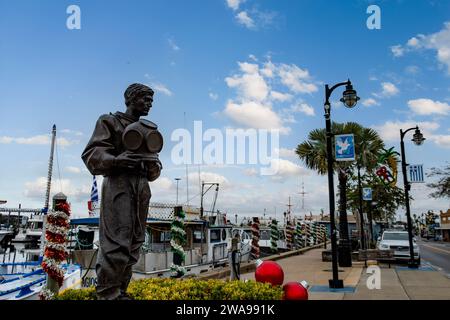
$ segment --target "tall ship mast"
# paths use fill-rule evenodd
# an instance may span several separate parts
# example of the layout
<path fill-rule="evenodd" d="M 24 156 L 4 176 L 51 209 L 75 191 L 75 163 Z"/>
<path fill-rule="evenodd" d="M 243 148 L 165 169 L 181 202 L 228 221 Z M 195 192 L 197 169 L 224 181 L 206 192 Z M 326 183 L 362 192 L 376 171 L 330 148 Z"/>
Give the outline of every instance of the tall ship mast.
<path fill-rule="evenodd" d="M 49 202 L 50 196 L 51 182 L 53 165 L 53 161 L 55 145 L 56 135 L 56 126 L 54 123 L 52 131 L 51 149 L 48 168 L 47 185 L 45 201 L 43 211 L 46 214 L 49 208 Z"/>

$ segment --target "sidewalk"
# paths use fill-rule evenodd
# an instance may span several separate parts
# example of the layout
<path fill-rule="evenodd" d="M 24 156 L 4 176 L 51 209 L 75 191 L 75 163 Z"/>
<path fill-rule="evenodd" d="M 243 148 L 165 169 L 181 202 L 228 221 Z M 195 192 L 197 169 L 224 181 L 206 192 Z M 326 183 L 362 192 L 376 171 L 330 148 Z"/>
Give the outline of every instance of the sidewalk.
<path fill-rule="evenodd" d="M 337 292 L 330 292 L 327 281 L 332 278 L 331 262 L 322 262 L 321 255 L 322 249 L 313 249 L 301 255 L 291 257 L 277 261 L 284 270 L 285 282 L 306 280 L 310 284 L 309 300 L 413 300 L 417 299 L 450 300 L 450 280 L 439 272 L 426 265 L 417 270 L 409 269 L 403 265 L 391 265 L 391 268 L 383 264 L 379 265 L 381 273 L 381 289 L 368 289 L 366 285 L 367 279 L 370 275 L 365 272 L 364 263 L 355 262 L 351 268 L 339 268 L 339 278 L 344 280 L 344 289 Z M 254 279 L 254 272 L 241 275 L 241 279 Z"/>

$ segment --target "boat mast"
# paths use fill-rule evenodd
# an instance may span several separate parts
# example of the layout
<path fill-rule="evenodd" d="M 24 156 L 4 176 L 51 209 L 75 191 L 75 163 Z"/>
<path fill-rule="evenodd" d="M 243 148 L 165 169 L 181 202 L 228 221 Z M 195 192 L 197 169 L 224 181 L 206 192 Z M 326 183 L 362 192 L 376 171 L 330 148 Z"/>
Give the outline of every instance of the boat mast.
<path fill-rule="evenodd" d="M 52 130 L 52 134 L 51 149 L 49 161 L 48 171 L 47 184 L 46 194 L 44 208 L 44 212 L 47 213 L 49 206 L 50 191 L 51 185 L 52 172 L 53 164 L 53 160 L 55 144 L 56 136 L 56 126 L 54 123 Z"/>

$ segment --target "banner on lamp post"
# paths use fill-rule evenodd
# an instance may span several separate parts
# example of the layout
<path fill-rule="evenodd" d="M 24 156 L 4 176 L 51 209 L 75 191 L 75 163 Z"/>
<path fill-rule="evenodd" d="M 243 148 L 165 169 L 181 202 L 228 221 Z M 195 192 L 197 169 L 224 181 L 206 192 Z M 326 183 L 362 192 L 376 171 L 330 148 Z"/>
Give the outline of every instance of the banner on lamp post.
<path fill-rule="evenodd" d="M 372 201 L 372 189 L 370 188 L 363 188 L 362 192 L 363 196 L 363 200 L 366 201 Z"/>
<path fill-rule="evenodd" d="M 352 134 L 342 134 L 340 135 L 335 135 L 335 157 L 336 161 L 354 161 L 355 159 L 355 154 L 354 135 Z"/>

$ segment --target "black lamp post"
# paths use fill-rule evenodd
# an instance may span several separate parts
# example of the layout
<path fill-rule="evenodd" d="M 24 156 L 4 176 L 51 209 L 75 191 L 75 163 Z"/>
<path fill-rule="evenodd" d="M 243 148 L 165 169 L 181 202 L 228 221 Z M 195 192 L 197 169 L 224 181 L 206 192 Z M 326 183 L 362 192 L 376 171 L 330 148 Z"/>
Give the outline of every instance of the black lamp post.
<path fill-rule="evenodd" d="M 364 223 L 363 208 L 363 200 L 362 193 L 361 178 L 360 169 L 361 169 L 359 161 L 357 162 L 358 182 L 359 202 L 360 223 L 360 227 L 361 231 L 360 236 L 361 246 L 361 250 L 363 250 L 366 248 L 365 241 Z"/>
<path fill-rule="evenodd" d="M 373 217 L 372 210 L 378 203 L 375 201 L 370 200 L 368 203 L 368 209 L 369 207 L 368 214 L 368 218 L 370 226 L 370 238 L 369 242 L 371 245 L 374 240 L 373 225 Z"/>
<path fill-rule="evenodd" d="M 407 178 L 407 165 L 405 155 L 405 149 L 403 140 L 406 133 L 412 130 L 415 130 L 412 141 L 417 145 L 422 145 L 425 139 L 417 126 L 416 127 L 410 128 L 404 131 L 400 128 L 400 134 L 401 142 L 400 140 L 401 147 L 402 169 L 404 185 L 405 195 L 405 201 L 406 211 L 408 230 L 409 243 L 410 259 L 407 265 L 411 268 L 417 268 L 418 264 L 414 258 L 413 236 L 412 233 L 412 223 L 410 210 L 409 195 L 410 185 Z"/>
<path fill-rule="evenodd" d="M 333 168 L 332 142 L 331 121 L 330 117 L 331 111 L 331 105 L 329 99 L 333 90 L 340 86 L 346 86 L 346 90 L 344 91 L 343 96 L 340 100 L 347 108 L 352 108 L 356 105 L 359 98 L 353 88 L 350 79 L 346 82 L 342 82 L 335 85 L 330 88 L 328 85 L 325 85 L 325 101 L 324 105 L 326 125 L 327 164 L 329 193 L 330 227 L 332 258 L 332 268 L 333 278 L 329 280 L 329 288 L 343 288 L 343 280 L 338 279 L 337 245 L 335 218 L 335 197 L 334 193 Z"/>

